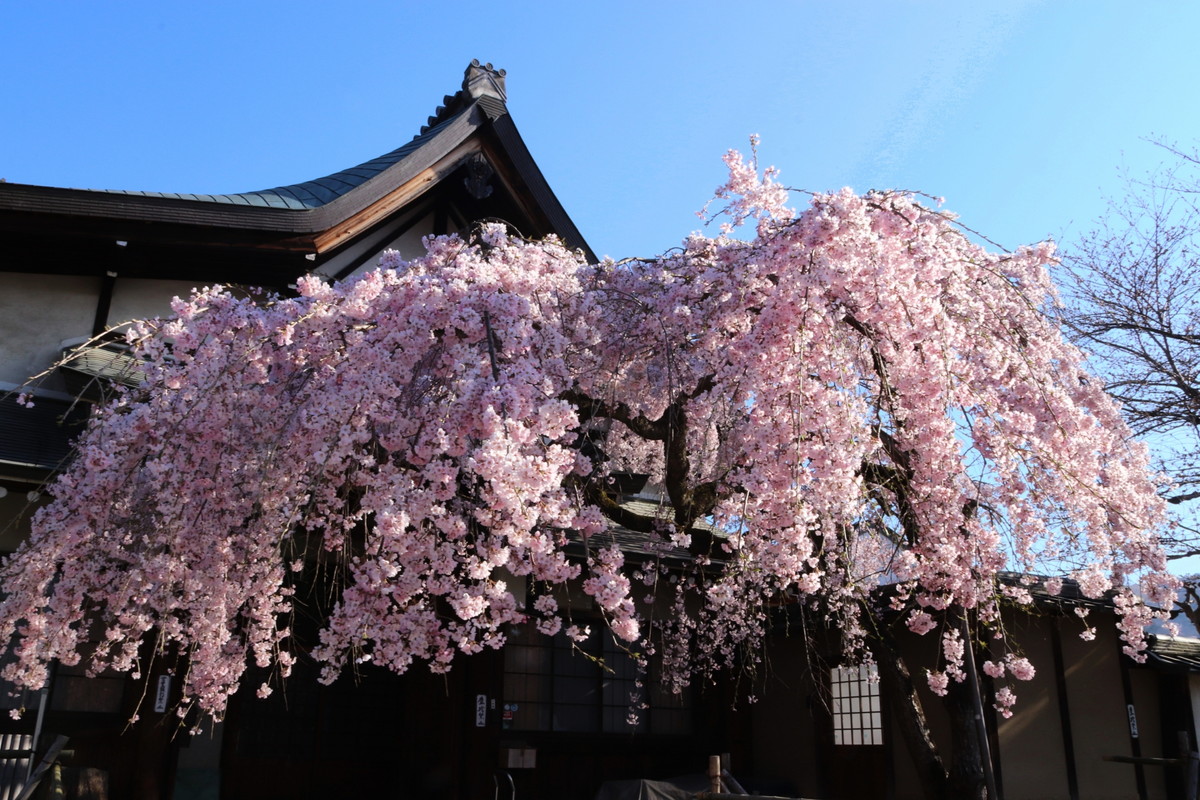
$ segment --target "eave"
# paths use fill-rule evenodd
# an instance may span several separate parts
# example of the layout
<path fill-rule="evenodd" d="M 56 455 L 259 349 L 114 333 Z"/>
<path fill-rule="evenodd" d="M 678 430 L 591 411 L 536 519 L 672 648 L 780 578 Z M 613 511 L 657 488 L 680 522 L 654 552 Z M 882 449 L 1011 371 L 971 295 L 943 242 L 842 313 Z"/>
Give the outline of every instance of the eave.
<path fill-rule="evenodd" d="M 397 215 L 430 201 L 439 187 L 445 190 L 466 162 L 483 154 L 503 189 L 503 205 L 523 218 L 511 221 L 527 236 L 538 237 L 553 233 L 594 261 L 594 254 L 555 197 L 521 139 L 503 101 L 503 72 L 474 63 L 468 70 L 462 91 L 445 99 L 445 104 L 413 141 L 385 155 L 339 173 L 287 187 L 233 195 L 205 195 L 87 190 L 0 183 L 0 228 L 8 243 L 0 270 L 46 274 L 102 275 L 107 271 L 129 276 L 282 286 L 318 266 Z"/>

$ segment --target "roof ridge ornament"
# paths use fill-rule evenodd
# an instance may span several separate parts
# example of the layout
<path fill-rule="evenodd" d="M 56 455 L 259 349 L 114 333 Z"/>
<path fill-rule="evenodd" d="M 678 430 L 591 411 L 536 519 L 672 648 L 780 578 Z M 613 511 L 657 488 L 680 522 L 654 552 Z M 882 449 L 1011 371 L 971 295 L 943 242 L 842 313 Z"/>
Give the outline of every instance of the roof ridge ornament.
<path fill-rule="evenodd" d="M 483 64 L 475 58 L 465 70 L 461 89 L 453 95 L 446 95 L 441 104 L 414 138 L 418 138 L 463 109 L 472 102 L 486 97 L 499 101 L 502 107 L 506 101 L 505 70 L 496 68 L 490 63 Z"/>
<path fill-rule="evenodd" d="M 505 70 L 494 68 L 491 63 L 482 64 L 478 59 L 473 59 L 469 66 L 465 70 L 462 88 L 471 98 L 476 99 L 487 96 L 500 100 L 503 104 L 506 100 Z"/>

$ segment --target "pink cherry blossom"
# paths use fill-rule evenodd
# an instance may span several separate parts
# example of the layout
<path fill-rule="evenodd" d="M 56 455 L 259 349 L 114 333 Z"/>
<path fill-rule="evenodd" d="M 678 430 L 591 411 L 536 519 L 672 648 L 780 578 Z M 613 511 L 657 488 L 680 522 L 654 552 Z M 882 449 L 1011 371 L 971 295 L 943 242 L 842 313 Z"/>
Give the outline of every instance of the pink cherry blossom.
<path fill-rule="evenodd" d="M 1005 686 L 998 689 L 995 694 L 994 708 L 1005 718 L 1011 718 L 1013 714 L 1012 709 L 1016 700 L 1016 696 L 1010 687 Z"/>
<path fill-rule="evenodd" d="M 1140 658 L 1146 627 L 1175 592 L 1157 537 L 1166 516 L 1144 451 L 1043 309 L 1054 302 L 1049 244 L 996 253 L 977 245 L 947 214 L 903 193 L 821 193 L 795 215 L 774 171 L 729 153 L 730 180 L 718 190 L 731 226 L 716 239 L 697 234 L 660 258 L 588 264 L 556 240 L 526 242 L 493 223 L 473 237 L 430 237 L 426 255 L 410 262 L 388 253 L 377 270 L 341 283 L 301 278 L 295 296 L 264 297 L 213 285 L 173 303 L 173 319 L 142 321 L 130 333 L 146 382 L 98 409 L 27 540 L 3 565 L 0 636 L 16 641 L 3 677 L 29 689 L 43 685 L 51 661 L 133 672 L 147 637 L 182 660 L 184 702 L 220 716 L 250 662 L 286 673 L 302 648 L 321 663 L 325 681 L 366 660 L 400 673 L 420 664 L 443 673 L 458 655 L 502 646 L 514 623 L 580 640 L 589 632 L 557 598 L 581 591 L 620 642 L 655 654 L 670 688 L 758 658 L 775 607 L 788 602 L 817 606 L 859 658 L 868 633 L 861 613 L 881 583 L 896 587 L 891 604 L 915 634 L 941 629 L 940 664 L 927 678 L 938 694 L 962 677 L 972 636 L 950 620 L 997 621 L 1002 605 L 1030 603 L 1029 587 L 1001 579 L 1004 573 L 1040 574 L 1063 566 L 1088 598 L 1113 597 L 1126 650 Z M 290 631 L 302 587 L 336 574 L 318 641 L 298 645 Z M 615 477 L 643 473 L 663 494 L 658 513 L 634 519 L 616 502 Z M 637 531 L 654 557 L 631 567 L 609 531 L 614 521 Z M 1032 663 L 1013 656 L 984 670 L 1031 679 Z M 726 235 L 747 218 L 757 222 L 747 241 Z M 1011 690 L 1000 689 L 997 708 L 1010 708 Z M 996 652 L 1010 651 L 997 626 Z"/>

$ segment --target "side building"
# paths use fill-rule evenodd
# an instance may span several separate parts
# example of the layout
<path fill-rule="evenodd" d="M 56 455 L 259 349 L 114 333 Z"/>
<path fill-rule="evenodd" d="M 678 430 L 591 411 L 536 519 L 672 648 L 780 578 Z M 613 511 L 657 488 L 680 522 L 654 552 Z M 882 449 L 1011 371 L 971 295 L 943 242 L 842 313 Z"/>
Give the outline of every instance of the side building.
<path fill-rule="evenodd" d="M 1076 582 L 1064 579 L 1061 594 L 1050 596 L 1039 582 L 1032 585 L 1033 607 L 1005 609 L 1001 619 L 1014 647 L 1037 667 L 1031 680 L 992 679 L 980 670 L 980 692 L 997 797 L 1007 800 L 1195 800 L 1196 708 L 1200 708 L 1200 639 L 1152 635 L 1143 664 L 1124 655 L 1111 601 L 1084 599 Z M 837 631 L 830 631 L 827 646 L 808 647 L 796 621 L 804 616 L 795 614 L 772 640 L 771 671 L 752 710 L 750 767 L 781 795 L 831 799 L 922 800 L 926 795 L 902 731 L 900 714 L 905 712 L 872 668 L 841 665 Z M 927 688 L 926 670 L 940 670 L 940 637 L 936 631 L 919 637 L 897 622 L 893 630 L 900 653 L 912 677 L 933 740 L 944 763 L 949 764 L 956 746 L 946 705 Z M 1008 684 L 1018 698 L 1010 718 L 995 711 L 996 692 Z M 1003 660 L 1004 653 L 978 650 L 977 659 Z M 822 626 L 809 620 L 809 632 Z"/>

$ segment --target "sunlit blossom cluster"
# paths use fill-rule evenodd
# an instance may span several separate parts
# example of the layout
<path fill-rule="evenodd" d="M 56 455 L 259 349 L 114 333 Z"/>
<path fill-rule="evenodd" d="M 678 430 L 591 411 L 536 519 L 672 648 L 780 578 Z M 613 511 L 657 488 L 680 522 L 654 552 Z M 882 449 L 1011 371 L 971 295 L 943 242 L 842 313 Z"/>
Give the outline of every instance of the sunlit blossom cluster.
<path fill-rule="evenodd" d="M 1001 639 L 1002 572 L 1063 568 L 1092 599 L 1115 591 L 1122 635 L 1135 655 L 1152 614 L 1141 601 L 1166 602 L 1174 590 L 1155 536 L 1164 514 L 1145 460 L 1110 402 L 1042 310 L 1054 298 L 1045 267 L 1054 255 L 1048 244 L 1000 254 L 978 247 L 946 215 L 902 194 L 821 194 L 797 217 L 774 177 L 730 154 L 731 181 L 719 191 L 736 220 L 757 219 L 753 240 L 694 235 L 677 251 L 657 259 L 589 264 L 555 241 L 526 242 L 491 224 L 473 238 L 430 238 L 427 255 L 409 263 L 390 253 L 376 270 L 342 284 L 304 278 L 295 297 L 263 298 L 212 286 L 174 304 L 174 318 L 136 326 L 130 337 L 146 364 L 146 383 L 99 410 L 26 542 L 4 567 L 0 636 L 18 638 L 6 679 L 40 687 L 52 660 L 134 672 L 144 639 L 187 656 L 183 701 L 219 715 L 251 662 L 286 675 L 295 657 L 291 629 L 301 575 L 324 569 L 341 577 L 312 655 L 325 665 L 325 679 L 366 660 L 401 673 L 418 662 L 445 671 L 458 654 L 503 646 L 508 625 L 532 620 L 544 634 L 587 635 L 554 598 L 553 587 L 581 587 L 620 640 L 656 654 L 673 686 L 754 652 L 781 597 L 818 604 L 854 643 L 868 593 L 884 582 L 899 587 L 895 607 L 915 634 L 941 631 L 942 662 L 929 681 L 938 692 L 963 676 L 964 641 L 951 610 Z M 692 563 L 645 565 L 639 592 L 669 591 L 651 625 L 650 604 L 635 600 L 624 555 L 609 540 L 602 497 L 610 475 L 644 472 L 666 492 L 668 508 L 646 535 L 693 551 Z M 1033 666 L 1017 657 L 986 663 L 987 674 L 1029 680 Z M 571 543 L 585 545 L 585 558 L 567 557 Z M 1007 711 L 1013 694 L 1006 686 L 996 700 Z"/>

